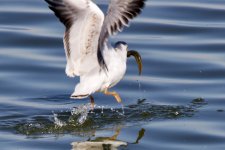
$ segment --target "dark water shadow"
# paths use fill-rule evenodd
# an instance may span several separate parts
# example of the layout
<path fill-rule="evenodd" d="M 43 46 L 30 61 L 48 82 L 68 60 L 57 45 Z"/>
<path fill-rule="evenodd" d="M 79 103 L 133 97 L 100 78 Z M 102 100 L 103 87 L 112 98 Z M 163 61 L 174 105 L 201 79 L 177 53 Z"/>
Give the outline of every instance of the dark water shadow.
<path fill-rule="evenodd" d="M 150 121 L 155 120 L 160 120 L 177 119 L 191 117 L 195 115 L 199 110 L 199 108 L 207 104 L 204 99 L 198 98 L 191 101 L 189 105 L 183 106 L 157 105 L 146 102 L 146 100 L 138 100 L 136 104 L 125 106 L 124 109 L 120 108 L 109 108 L 97 107 L 93 110 L 89 109 L 89 105 L 84 105 L 79 108 L 69 111 L 55 112 L 52 114 L 44 115 L 40 115 L 34 116 L 26 120 L 26 119 L 17 120 L 17 121 L 12 127 L 17 134 L 21 134 L 25 135 L 29 138 L 36 138 L 44 136 L 50 134 L 57 136 L 61 136 L 65 134 L 70 134 L 75 136 L 86 137 L 90 137 L 97 130 L 114 129 L 115 126 L 121 126 L 125 127 L 132 126 L 137 126 L 142 125 Z"/>

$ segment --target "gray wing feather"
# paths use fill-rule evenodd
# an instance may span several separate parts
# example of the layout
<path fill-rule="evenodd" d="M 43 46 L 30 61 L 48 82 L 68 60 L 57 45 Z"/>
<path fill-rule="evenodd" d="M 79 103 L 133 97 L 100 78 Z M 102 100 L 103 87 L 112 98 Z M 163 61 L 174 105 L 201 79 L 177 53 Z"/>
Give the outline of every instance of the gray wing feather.
<path fill-rule="evenodd" d="M 78 12 L 78 10 L 70 5 L 66 0 L 45 0 L 49 5 L 49 7 L 55 14 L 64 25 L 65 25 L 66 29 L 64 39 L 66 54 L 67 58 L 69 58 L 71 54 L 71 50 L 69 42 L 70 34 L 69 34 L 71 26 L 73 25 L 74 21 L 76 21 L 76 16 Z M 88 5 L 87 6 L 88 8 Z"/>
<path fill-rule="evenodd" d="M 104 19 L 104 15 L 97 5 L 90 0 L 45 0 L 49 5 L 49 7 L 55 14 L 64 25 L 65 25 L 66 29 L 64 36 L 64 46 L 66 53 L 67 58 L 66 73 L 69 77 L 81 76 L 87 73 L 95 68 L 99 68 L 97 57 L 97 50 L 99 37 L 102 27 Z"/>
<path fill-rule="evenodd" d="M 128 25 L 130 20 L 137 16 L 137 15 L 141 13 L 141 11 L 145 4 L 145 0 L 111 0 L 110 4 L 109 5 L 107 14 L 104 21 L 99 39 L 98 48 L 98 58 L 100 65 L 107 69 L 107 68 L 103 59 L 101 49 L 102 51 L 105 42 L 107 41 L 108 37 L 122 31 L 123 27 Z"/>
<path fill-rule="evenodd" d="M 49 5 L 49 7 L 55 14 L 59 19 L 65 26 L 66 28 L 70 28 L 74 20 L 74 16 L 75 12 L 74 12 L 75 10 L 71 8 L 70 7 L 64 0 L 45 0 Z"/>

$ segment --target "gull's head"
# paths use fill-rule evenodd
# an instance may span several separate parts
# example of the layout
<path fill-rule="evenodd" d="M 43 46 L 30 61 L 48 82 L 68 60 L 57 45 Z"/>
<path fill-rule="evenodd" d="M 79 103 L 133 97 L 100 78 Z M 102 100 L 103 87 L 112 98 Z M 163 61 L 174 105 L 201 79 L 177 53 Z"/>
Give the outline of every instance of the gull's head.
<path fill-rule="evenodd" d="M 118 52 L 119 50 L 127 53 L 128 49 L 128 47 L 127 43 L 122 41 L 118 41 L 117 43 L 116 41 L 115 48 Z"/>
<path fill-rule="evenodd" d="M 135 59 L 138 66 L 139 71 L 139 75 L 141 75 L 142 71 L 142 60 L 140 55 L 137 51 L 133 50 L 129 50 L 128 47 L 127 43 L 122 41 L 120 41 L 115 44 L 115 49 L 118 53 L 122 53 L 122 54 L 126 60 L 127 57 L 133 56 Z"/>
<path fill-rule="evenodd" d="M 128 47 L 127 43 L 122 41 L 118 41 L 120 42 L 116 42 L 114 46 L 115 51 L 118 55 L 118 57 L 120 57 L 125 63 L 127 61 L 127 57 Z"/>

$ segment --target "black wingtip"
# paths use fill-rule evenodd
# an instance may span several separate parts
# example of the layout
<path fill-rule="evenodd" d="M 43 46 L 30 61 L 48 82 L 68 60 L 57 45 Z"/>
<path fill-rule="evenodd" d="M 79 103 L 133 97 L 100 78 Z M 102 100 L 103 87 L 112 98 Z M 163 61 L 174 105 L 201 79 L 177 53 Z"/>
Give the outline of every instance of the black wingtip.
<path fill-rule="evenodd" d="M 66 5 L 64 2 L 64 0 L 45 0 L 48 4 L 49 5 L 49 9 L 53 11 L 54 12 L 56 17 L 58 17 L 60 21 L 64 24 L 66 28 L 70 28 L 72 24 L 73 20 L 73 10 L 70 10 Z"/>

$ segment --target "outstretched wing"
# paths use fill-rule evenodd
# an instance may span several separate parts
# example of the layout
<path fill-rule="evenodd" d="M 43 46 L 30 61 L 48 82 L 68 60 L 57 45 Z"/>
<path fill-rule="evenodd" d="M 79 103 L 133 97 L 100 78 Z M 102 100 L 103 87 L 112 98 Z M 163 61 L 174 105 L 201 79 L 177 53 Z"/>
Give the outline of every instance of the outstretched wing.
<path fill-rule="evenodd" d="M 103 60 L 101 49 L 102 51 L 105 41 L 107 41 L 108 37 L 112 35 L 117 33 L 118 31 L 122 31 L 123 27 L 128 25 L 129 21 L 141 13 L 142 8 L 144 7 L 145 1 L 146 0 L 111 0 L 110 5 L 109 3 L 108 11 L 103 24 L 101 33 L 99 39 L 99 41 L 98 50 L 99 48 L 98 55 L 100 65 L 105 66 L 104 59 Z"/>
<path fill-rule="evenodd" d="M 103 25 L 104 15 L 100 9 L 90 0 L 45 0 L 49 5 L 49 7 L 55 14 L 64 25 L 65 25 L 66 29 L 64 37 L 64 47 L 66 52 L 67 60 L 66 74 L 71 77 L 80 76 L 88 72 L 94 68 L 98 63 L 97 59 L 97 55 L 98 41 L 102 26 Z"/>

